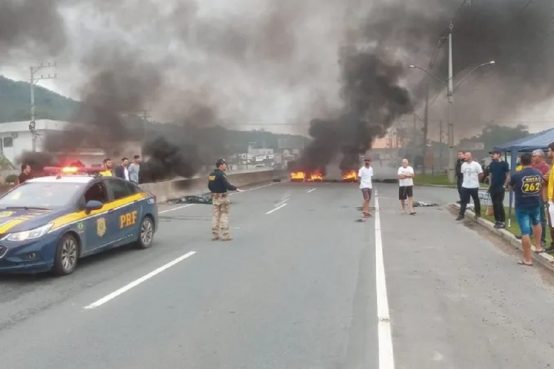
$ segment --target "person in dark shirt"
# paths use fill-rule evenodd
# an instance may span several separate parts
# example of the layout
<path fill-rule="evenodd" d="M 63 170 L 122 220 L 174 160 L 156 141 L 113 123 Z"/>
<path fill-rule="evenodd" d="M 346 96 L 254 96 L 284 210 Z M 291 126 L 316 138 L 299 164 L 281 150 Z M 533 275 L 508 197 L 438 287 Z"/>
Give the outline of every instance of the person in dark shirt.
<path fill-rule="evenodd" d="M 31 164 L 25 163 L 21 165 L 21 172 L 19 176 L 18 177 L 18 183 L 21 184 L 28 180 L 33 178 L 32 173 L 32 169 L 30 165 Z"/>
<path fill-rule="evenodd" d="M 457 155 L 457 159 L 456 164 L 455 173 L 457 181 L 457 188 L 459 195 L 459 199 L 458 203 L 461 203 L 462 195 L 462 191 L 463 175 L 461 171 L 461 167 L 462 165 L 465 161 L 465 152 L 461 151 L 459 151 Z"/>
<path fill-rule="evenodd" d="M 224 159 L 218 159 L 216 163 L 216 168 L 209 176 L 208 187 L 212 195 L 213 212 L 212 217 L 212 240 L 220 240 L 228 241 L 232 239 L 229 230 L 229 223 L 228 219 L 230 203 L 227 192 L 230 191 L 236 191 L 240 192 L 241 190 L 229 182 L 225 174 L 227 167 L 226 163 Z"/>
<path fill-rule="evenodd" d="M 505 213 L 504 204 L 505 190 L 508 180 L 509 166 L 507 162 L 500 160 L 502 154 L 498 151 L 490 152 L 492 160 L 487 171 L 489 178 L 490 185 L 489 186 L 489 192 L 491 199 L 495 220 L 495 228 L 505 228 Z"/>
<path fill-rule="evenodd" d="M 533 229 L 533 234 L 537 246 L 535 252 L 544 252 L 541 243 L 541 238 L 542 228 L 540 222 L 540 211 L 542 188 L 544 182 L 542 174 L 537 170 L 531 167 L 532 157 L 530 153 L 524 153 L 521 157 L 522 170 L 514 174 L 510 181 L 510 185 L 515 194 L 515 210 L 517 219 L 521 230 L 523 253 L 523 258 L 518 263 L 522 265 L 532 266 L 531 245 L 530 239 L 531 231 L 531 226 Z"/>

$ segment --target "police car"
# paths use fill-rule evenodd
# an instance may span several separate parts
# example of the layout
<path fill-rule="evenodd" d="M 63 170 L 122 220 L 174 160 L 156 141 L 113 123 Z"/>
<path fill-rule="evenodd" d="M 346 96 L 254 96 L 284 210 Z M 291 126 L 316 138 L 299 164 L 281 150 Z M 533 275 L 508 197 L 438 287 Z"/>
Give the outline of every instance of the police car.
<path fill-rule="evenodd" d="M 158 212 L 155 196 L 145 192 L 136 185 L 115 177 L 97 177 L 79 174 L 75 171 L 70 175 L 59 175 L 36 178 L 23 183 L 0 197 L 0 272 L 41 272 L 50 270 L 59 275 L 65 275 L 73 272 L 81 258 L 123 245 L 133 243 L 139 248 L 147 248 L 151 246 L 158 221 Z"/>

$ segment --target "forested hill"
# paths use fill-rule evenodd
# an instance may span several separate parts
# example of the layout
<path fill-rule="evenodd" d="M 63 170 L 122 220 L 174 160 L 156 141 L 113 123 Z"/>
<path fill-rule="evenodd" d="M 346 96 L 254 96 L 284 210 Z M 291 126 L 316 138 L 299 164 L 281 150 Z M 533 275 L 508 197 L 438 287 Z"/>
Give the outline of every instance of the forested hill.
<path fill-rule="evenodd" d="M 28 82 L 19 82 L 0 76 L 0 122 L 21 121 L 30 119 L 30 87 Z M 69 120 L 80 103 L 42 87 L 36 85 L 35 90 L 36 119 L 40 119 Z"/>

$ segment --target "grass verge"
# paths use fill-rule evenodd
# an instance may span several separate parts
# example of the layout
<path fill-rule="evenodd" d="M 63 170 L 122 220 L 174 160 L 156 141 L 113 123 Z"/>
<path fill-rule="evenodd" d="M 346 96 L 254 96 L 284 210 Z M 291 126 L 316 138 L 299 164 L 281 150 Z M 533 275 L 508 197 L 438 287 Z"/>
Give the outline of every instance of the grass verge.
<path fill-rule="evenodd" d="M 512 209 L 512 213 L 510 217 L 511 223 L 510 227 L 506 226 L 506 230 L 515 235 L 518 236 L 521 234 L 520 228 L 516 218 L 514 209 Z M 483 214 L 483 218 L 494 223 L 495 223 L 494 215 L 487 215 L 487 213 L 492 214 L 492 207 L 490 211 L 486 210 Z M 552 241 L 550 232 L 548 230 L 546 233 L 546 248 L 548 248 Z M 508 207 L 505 207 L 506 216 L 508 220 Z"/>
<path fill-rule="evenodd" d="M 414 184 L 417 185 L 437 185 L 444 186 L 455 187 L 455 185 L 450 183 L 447 176 L 445 175 L 417 174 L 414 179 Z"/>

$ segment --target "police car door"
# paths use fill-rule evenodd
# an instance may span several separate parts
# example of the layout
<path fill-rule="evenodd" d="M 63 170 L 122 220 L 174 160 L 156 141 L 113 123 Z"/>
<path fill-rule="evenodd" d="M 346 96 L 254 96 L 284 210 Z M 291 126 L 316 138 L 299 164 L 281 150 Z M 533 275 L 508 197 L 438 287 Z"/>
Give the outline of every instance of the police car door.
<path fill-rule="evenodd" d="M 112 229 L 115 220 L 110 218 L 112 215 L 109 210 L 109 198 L 106 183 L 103 181 L 99 181 L 92 184 L 87 190 L 84 195 L 84 203 L 93 200 L 99 201 L 105 205 L 100 209 L 92 211 L 78 227 L 83 229 L 85 236 L 83 253 L 88 254 L 93 252 L 98 249 L 108 245 L 114 241 Z"/>
<path fill-rule="evenodd" d="M 129 182 L 116 178 L 111 178 L 106 180 L 108 185 L 108 194 L 112 200 L 116 205 L 113 210 L 113 214 L 116 220 L 116 234 L 115 239 L 117 244 L 123 244 L 128 243 L 138 238 L 138 229 L 140 217 L 140 206 L 139 201 L 132 198 L 136 191 L 133 191 L 133 187 Z"/>

